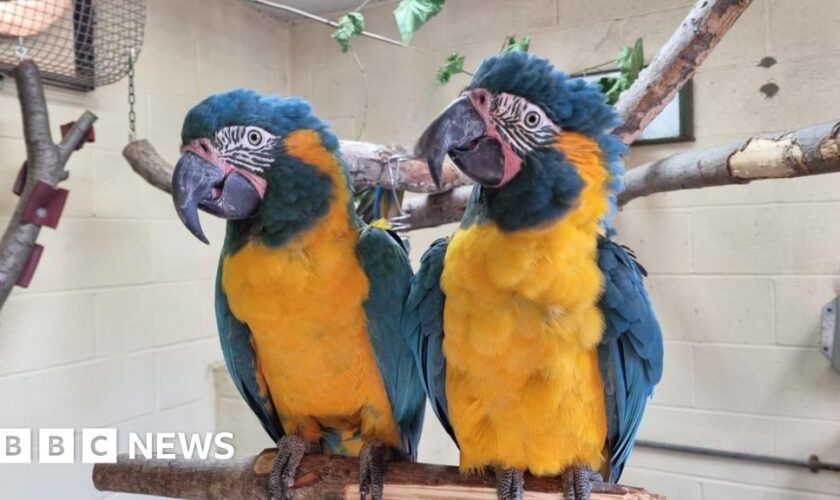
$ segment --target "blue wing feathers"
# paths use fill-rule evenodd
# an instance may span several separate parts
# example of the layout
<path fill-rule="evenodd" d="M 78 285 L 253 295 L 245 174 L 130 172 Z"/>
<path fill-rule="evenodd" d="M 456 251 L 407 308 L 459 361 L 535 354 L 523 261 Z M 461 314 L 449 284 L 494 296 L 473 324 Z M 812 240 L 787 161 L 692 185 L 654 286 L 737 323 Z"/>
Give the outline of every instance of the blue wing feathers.
<path fill-rule="evenodd" d="M 662 376 L 663 356 L 662 334 L 643 282 L 646 271 L 636 261 L 632 251 L 607 239 L 599 241 L 599 265 L 605 277 L 605 288 L 600 304 L 605 320 L 605 330 L 599 350 L 599 361 L 605 388 L 610 456 L 611 481 L 617 481 L 629 456 L 649 397 Z"/>
<path fill-rule="evenodd" d="M 270 436 L 276 443 L 284 434 L 269 394 L 261 394 L 260 387 L 257 377 L 261 377 L 257 365 L 256 356 L 254 351 L 249 327 L 237 319 L 232 313 L 229 308 L 226 296 L 221 286 L 221 261 L 216 281 L 216 293 L 215 304 L 217 324 L 222 349 L 228 370 L 236 387 Z"/>
<path fill-rule="evenodd" d="M 369 227 L 364 229 L 357 245 L 357 254 L 369 280 L 369 295 L 365 304 L 370 342 L 397 421 L 401 430 L 406 451 L 415 457 L 422 427 L 423 415 L 425 408 L 425 396 L 420 375 L 416 369 L 411 348 L 406 337 L 401 333 L 400 324 L 404 303 L 409 291 L 412 270 L 406 254 L 398 237 L 394 238 L 389 232 L 377 228 Z"/>
<path fill-rule="evenodd" d="M 402 325 L 403 332 L 407 335 L 415 353 L 415 357 L 433 409 L 440 422 L 449 435 L 455 440 L 455 436 L 448 417 L 448 407 L 445 392 L 445 372 L 446 364 L 442 346 L 444 335 L 443 326 L 444 294 L 440 287 L 440 280 L 443 269 L 444 258 L 448 244 L 448 239 L 437 239 L 422 257 L 420 268 L 412 281 L 411 291 L 406 302 Z"/>

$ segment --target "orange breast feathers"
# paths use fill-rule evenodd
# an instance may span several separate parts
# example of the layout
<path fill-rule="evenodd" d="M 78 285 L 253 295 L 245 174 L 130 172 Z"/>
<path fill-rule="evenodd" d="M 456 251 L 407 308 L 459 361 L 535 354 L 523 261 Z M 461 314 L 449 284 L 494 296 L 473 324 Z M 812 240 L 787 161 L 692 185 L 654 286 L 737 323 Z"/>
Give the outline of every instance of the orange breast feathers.
<path fill-rule="evenodd" d="M 499 464 L 542 474 L 557 474 L 569 465 L 586 465 L 598 469 L 607 431 L 603 387 L 599 371 L 596 347 L 603 332 L 603 318 L 597 304 L 604 282 L 597 264 L 596 247 L 600 220 L 608 210 L 605 187 L 607 176 L 596 142 L 578 134 L 562 133 L 558 144 L 586 181 L 579 206 L 556 222 L 539 228 L 505 232 L 492 223 L 475 224 L 456 233 L 447 250 L 441 284 L 446 296 L 444 316 L 444 351 L 447 362 L 446 392 L 452 421 L 461 449 L 461 468 L 469 470 Z"/>
<path fill-rule="evenodd" d="M 349 193 L 342 184 L 337 184 L 330 209 L 323 219 L 281 247 L 271 248 L 257 242 L 250 242 L 235 253 L 224 258 L 222 265 L 222 286 L 234 315 L 249 326 L 260 367 L 273 402 L 286 432 L 317 440 L 325 427 L 345 431 L 359 431 L 363 437 L 374 437 L 393 445 L 399 444 L 399 431 L 368 339 L 366 315 L 363 305 L 368 295 L 369 283 L 356 255 L 358 231 L 351 223 L 348 212 Z M 331 175 L 335 183 L 346 183 L 337 159 L 322 147 L 315 132 L 303 131 L 291 134 L 286 140 L 287 152 Z"/>

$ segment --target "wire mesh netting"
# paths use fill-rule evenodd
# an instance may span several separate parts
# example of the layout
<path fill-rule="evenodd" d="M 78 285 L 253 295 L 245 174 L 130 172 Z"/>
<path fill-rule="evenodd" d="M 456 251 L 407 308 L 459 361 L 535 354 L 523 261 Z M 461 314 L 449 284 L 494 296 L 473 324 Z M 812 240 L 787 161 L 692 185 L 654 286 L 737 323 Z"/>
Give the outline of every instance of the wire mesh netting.
<path fill-rule="evenodd" d="M 130 58 L 138 56 L 142 45 L 146 13 L 146 0 L 0 0 L 0 73 L 10 73 L 23 57 L 34 60 L 41 70 L 44 80 L 51 83 L 80 90 L 89 90 L 118 81 L 128 73 Z"/>

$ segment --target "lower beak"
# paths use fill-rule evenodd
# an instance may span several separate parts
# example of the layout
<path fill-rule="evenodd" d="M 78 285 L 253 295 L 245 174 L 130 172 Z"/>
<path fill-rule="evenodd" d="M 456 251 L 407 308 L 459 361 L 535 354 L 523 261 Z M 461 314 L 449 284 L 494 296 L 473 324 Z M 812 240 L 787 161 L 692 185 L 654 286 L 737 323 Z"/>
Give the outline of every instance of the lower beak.
<path fill-rule="evenodd" d="M 261 195 L 248 179 L 234 171 L 227 174 L 218 166 L 190 152 L 183 154 L 177 163 L 173 174 L 172 193 L 175 208 L 181 220 L 190 232 L 204 243 L 209 243 L 201 227 L 198 212 L 199 208 L 214 215 L 231 220 L 247 218 L 255 214 L 261 201 Z"/>
<path fill-rule="evenodd" d="M 466 95 L 457 99 L 434 120 L 422 134 L 415 147 L 415 153 L 427 160 L 431 176 L 439 188 L 445 156 L 451 151 L 457 148 L 466 148 L 477 143 L 486 133 L 485 121 Z M 465 174 L 470 175 L 466 170 Z"/>

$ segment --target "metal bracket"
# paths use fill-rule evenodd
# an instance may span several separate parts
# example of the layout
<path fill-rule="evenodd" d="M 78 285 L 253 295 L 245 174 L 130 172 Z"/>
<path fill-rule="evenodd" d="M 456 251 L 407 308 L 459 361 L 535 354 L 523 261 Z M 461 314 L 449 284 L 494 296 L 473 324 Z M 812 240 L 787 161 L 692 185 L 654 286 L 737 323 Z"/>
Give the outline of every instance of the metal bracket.
<path fill-rule="evenodd" d="M 21 214 L 21 219 L 23 222 L 46 226 L 55 229 L 59 221 L 69 193 L 68 190 L 61 188 L 56 188 L 44 182 L 39 180 L 36 184 Z"/>
<path fill-rule="evenodd" d="M 29 285 L 33 277 L 38 265 L 44 249 L 42 245 L 36 243 L 33 247 L 21 272 L 16 283 L 19 287 L 27 288 Z"/>
<path fill-rule="evenodd" d="M 835 370 L 840 373 L 840 296 L 838 296 L 822 308 L 821 317 L 821 332 L 820 349 L 824 356 L 828 359 Z"/>

